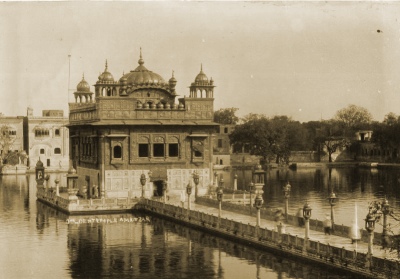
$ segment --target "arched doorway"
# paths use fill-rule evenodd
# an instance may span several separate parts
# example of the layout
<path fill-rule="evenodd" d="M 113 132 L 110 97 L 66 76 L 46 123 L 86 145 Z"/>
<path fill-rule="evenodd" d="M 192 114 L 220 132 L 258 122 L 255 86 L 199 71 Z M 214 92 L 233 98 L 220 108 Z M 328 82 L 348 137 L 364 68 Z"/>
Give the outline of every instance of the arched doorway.
<path fill-rule="evenodd" d="M 154 194 L 152 195 L 160 197 L 163 195 L 163 180 L 155 180 L 157 181 L 153 181 L 154 189 Z"/>

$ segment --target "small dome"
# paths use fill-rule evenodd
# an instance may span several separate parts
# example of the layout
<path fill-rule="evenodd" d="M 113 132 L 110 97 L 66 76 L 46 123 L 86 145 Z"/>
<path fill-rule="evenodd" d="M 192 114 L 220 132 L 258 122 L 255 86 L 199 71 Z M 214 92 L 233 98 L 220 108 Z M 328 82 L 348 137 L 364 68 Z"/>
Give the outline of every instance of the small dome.
<path fill-rule="evenodd" d="M 172 76 L 169 80 L 169 83 L 176 83 L 177 81 L 174 76 L 174 71 L 172 72 Z"/>
<path fill-rule="evenodd" d="M 99 81 L 102 82 L 114 82 L 114 79 L 111 73 L 109 71 L 108 73 L 108 68 L 107 59 L 106 62 L 105 70 L 98 78 Z"/>
<path fill-rule="evenodd" d="M 127 84 L 127 79 L 124 74 L 123 75 L 120 79 L 119 82 L 122 84 Z"/>
<path fill-rule="evenodd" d="M 196 76 L 195 81 L 195 83 L 199 83 L 208 82 L 208 78 L 205 73 L 204 73 L 202 69 L 202 65 L 201 64 L 201 69 L 200 73 Z"/>
<path fill-rule="evenodd" d="M 82 79 L 77 86 L 77 91 L 80 92 L 90 92 L 90 86 L 86 80 L 84 78 L 84 74 L 82 78 Z"/>

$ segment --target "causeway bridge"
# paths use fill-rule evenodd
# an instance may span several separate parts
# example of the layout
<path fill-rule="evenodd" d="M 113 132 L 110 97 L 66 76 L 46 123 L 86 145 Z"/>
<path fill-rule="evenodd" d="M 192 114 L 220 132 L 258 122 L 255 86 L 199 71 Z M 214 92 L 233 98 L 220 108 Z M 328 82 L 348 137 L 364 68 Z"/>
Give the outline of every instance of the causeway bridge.
<path fill-rule="evenodd" d="M 236 242 L 262 249 L 284 256 L 321 265 L 353 274 L 356 278 L 400 278 L 400 264 L 397 255 L 387 249 L 382 249 L 378 241 L 372 245 L 373 254 L 368 254 L 367 232 L 363 230 L 361 240 L 354 243 L 345 234 L 348 228 L 336 226 L 334 235 L 324 235 L 321 221 L 313 220 L 310 225 L 309 237 L 305 238 L 304 228 L 297 226 L 293 224 L 295 216 L 289 216 L 288 221 L 284 223 L 284 229 L 277 227 L 277 223 L 273 219 L 273 211 L 265 209 L 258 225 L 255 208 L 250 216 L 249 206 L 237 205 L 224 203 L 224 210 L 219 210 L 217 199 L 198 197 L 195 203 L 186 205 L 178 201 L 142 199 L 136 204 L 135 209 L 195 228 Z"/>

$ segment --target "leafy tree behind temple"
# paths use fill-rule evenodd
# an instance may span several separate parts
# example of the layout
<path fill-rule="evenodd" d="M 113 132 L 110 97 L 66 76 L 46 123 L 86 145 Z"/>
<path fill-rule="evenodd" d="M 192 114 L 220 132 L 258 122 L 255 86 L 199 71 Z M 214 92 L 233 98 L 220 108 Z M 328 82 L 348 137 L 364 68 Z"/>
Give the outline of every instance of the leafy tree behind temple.
<path fill-rule="evenodd" d="M 349 137 L 353 137 L 356 130 L 368 129 L 373 120 L 372 115 L 367 109 L 359 106 L 354 105 L 350 105 L 346 107 L 337 111 L 333 119 L 340 125 L 341 125 L 345 136 Z"/>
<path fill-rule="evenodd" d="M 231 143 L 235 145 L 246 146 L 252 155 L 262 156 L 265 161 L 269 162 L 273 160 L 277 163 L 288 163 L 291 150 L 304 150 L 304 143 L 307 143 L 306 131 L 300 123 L 286 116 L 277 116 L 269 118 L 264 115 L 256 114 L 249 114 L 242 119 L 243 123 L 237 126 L 230 136 Z"/>
<path fill-rule="evenodd" d="M 214 113 L 214 121 L 221 124 L 237 124 L 239 120 L 239 119 L 235 114 L 239 109 L 237 108 L 223 108 L 216 111 Z"/>
<path fill-rule="evenodd" d="M 385 150 L 394 150 L 399 148 L 400 142 L 400 117 L 395 114 L 391 112 L 386 115 L 382 123 L 375 123 L 374 125 L 372 137 L 372 141 L 376 143 L 379 147 Z"/>

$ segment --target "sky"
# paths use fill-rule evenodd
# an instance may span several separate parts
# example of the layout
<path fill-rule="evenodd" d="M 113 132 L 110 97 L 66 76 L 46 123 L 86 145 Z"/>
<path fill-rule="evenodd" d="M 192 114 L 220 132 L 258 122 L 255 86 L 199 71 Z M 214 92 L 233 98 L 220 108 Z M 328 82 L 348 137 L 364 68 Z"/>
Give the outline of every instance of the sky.
<path fill-rule="evenodd" d="M 189 87 L 200 70 L 201 64 L 206 75 L 214 80 L 214 109 L 239 107 L 238 115 L 243 116 L 253 112 L 268 116 L 287 115 L 300 122 L 332 118 L 337 111 L 351 104 L 364 107 L 371 112 L 375 120 L 380 121 L 391 111 L 400 116 L 400 2 L 353 2 L 349 1 L 333 2 L 278 2 L 227 2 L 166 1 L 160 2 L 87 2 L 0 2 L 0 112 L 7 116 L 26 115 L 26 108 L 31 105 L 35 115 L 40 115 L 43 109 L 61 109 L 68 113 L 68 102 L 74 102 L 73 93 L 83 74 L 90 85 L 95 84 L 107 61 L 109 70 L 117 81 L 125 73 L 137 67 L 141 47 L 146 68 L 161 75 L 167 82 L 173 71 L 177 82 L 177 92 L 181 97 L 189 95 Z"/>

